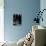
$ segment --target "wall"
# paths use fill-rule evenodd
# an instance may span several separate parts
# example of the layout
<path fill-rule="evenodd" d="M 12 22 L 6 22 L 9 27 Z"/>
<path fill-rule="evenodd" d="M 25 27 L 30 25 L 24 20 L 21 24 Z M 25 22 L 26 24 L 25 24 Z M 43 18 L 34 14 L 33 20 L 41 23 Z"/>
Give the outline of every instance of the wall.
<path fill-rule="evenodd" d="M 46 10 L 43 12 L 42 18 L 43 16 L 43 23 L 41 20 L 40 25 L 46 26 Z M 40 3 L 41 1 L 40 6 L 41 11 L 44 9 L 46 9 L 46 4 L 46 0 L 41 0 Z"/>
<path fill-rule="evenodd" d="M 21 38 L 25 36 L 29 31 L 31 31 L 33 20 L 35 16 L 36 18 L 36 16 L 35 12 L 39 11 L 40 7 L 40 0 L 5 0 L 4 3 L 5 1 L 4 6 L 5 4 L 4 9 L 4 23 L 5 29 L 4 30 L 5 40 L 10 41 L 17 41 Z M 13 26 L 13 20 L 12 22 L 13 17 L 12 19 L 14 13 L 20 14 L 18 13 L 22 14 L 22 25 L 18 26 Z"/>

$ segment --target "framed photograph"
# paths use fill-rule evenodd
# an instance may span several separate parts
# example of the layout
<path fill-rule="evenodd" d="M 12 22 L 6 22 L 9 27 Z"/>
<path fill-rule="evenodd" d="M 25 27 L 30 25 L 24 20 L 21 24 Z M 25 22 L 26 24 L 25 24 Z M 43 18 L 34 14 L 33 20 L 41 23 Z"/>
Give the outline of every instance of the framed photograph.
<path fill-rule="evenodd" d="M 13 23 L 14 27 L 16 25 L 21 25 L 22 21 L 22 15 L 20 14 L 13 14 Z"/>

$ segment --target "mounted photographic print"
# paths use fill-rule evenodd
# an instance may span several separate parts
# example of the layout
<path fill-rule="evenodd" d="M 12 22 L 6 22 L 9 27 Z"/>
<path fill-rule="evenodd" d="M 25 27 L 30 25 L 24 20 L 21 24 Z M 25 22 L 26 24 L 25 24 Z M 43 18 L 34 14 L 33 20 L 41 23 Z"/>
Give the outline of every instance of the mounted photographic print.
<path fill-rule="evenodd" d="M 22 21 L 22 15 L 20 14 L 13 14 L 13 23 L 14 27 L 16 25 L 21 25 Z"/>

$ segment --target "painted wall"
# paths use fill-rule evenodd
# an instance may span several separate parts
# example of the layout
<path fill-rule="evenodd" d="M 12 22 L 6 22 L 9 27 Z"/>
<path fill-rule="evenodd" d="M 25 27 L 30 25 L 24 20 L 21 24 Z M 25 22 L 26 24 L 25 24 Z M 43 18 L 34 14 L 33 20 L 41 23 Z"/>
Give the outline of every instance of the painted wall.
<path fill-rule="evenodd" d="M 46 26 L 46 10 L 43 12 L 43 17 L 42 15 L 43 19 L 43 23 L 41 20 L 40 25 Z M 44 9 L 46 9 L 46 4 L 46 0 L 41 0 L 40 3 L 41 1 L 40 6 L 41 11 Z"/>
<path fill-rule="evenodd" d="M 5 0 L 4 3 L 5 1 L 4 5 L 5 3 L 4 10 L 4 18 L 5 16 L 4 21 L 5 30 L 4 28 L 5 31 L 4 33 L 5 35 L 5 40 L 10 41 L 17 41 L 21 38 L 25 36 L 29 31 L 31 31 L 32 26 L 34 17 L 36 17 L 36 16 L 35 12 L 39 11 L 40 7 L 40 0 Z M 14 13 L 17 14 L 15 13 L 20 14 L 18 13 L 22 14 L 22 25 L 18 26 L 13 26 L 13 20 L 12 22 L 13 17 L 12 19 Z"/>

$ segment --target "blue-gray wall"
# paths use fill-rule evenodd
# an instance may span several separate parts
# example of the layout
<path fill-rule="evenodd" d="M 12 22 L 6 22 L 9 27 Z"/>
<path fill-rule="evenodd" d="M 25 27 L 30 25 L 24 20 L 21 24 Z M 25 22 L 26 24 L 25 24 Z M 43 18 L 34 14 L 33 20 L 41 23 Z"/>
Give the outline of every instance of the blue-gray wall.
<path fill-rule="evenodd" d="M 4 15 L 5 19 L 4 20 L 5 24 L 4 22 L 5 26 L 4 24 L 5 28 L 5 30 L 4 28 L 5 32 L 4 34 L 5 36 L 5 40 L 10 41 L 17 41 L 21 38 L 23 37 L 31 30 L 33 22 L 32 22 L 34 18 L 35 16 L 36 18 L 36 16 L 35 12 L 39 11 L 40 7 L 40 0 L 5 0 L 4 3 L 5 1 L 4 6 L 5 4 L 4 11 Z M 22 25 L 18 26 L 13 26 L 13 20 L 12 22 L 13 17 L 12 19 L 14 13 L 20 14 L 18 13 L 22 14 Z"/>
<path fill-rule="evenodd" d="M 43 23 L 41 20 L 40 25 L 45 26 L 46 26 L 46 10 L 43 12 L 42 18 L 43 16 Z M 46 4 L 46 0 L 41 0 L 40 3 L 40 10 L 43 11 L 41 10 L 46 9 Z"/>

